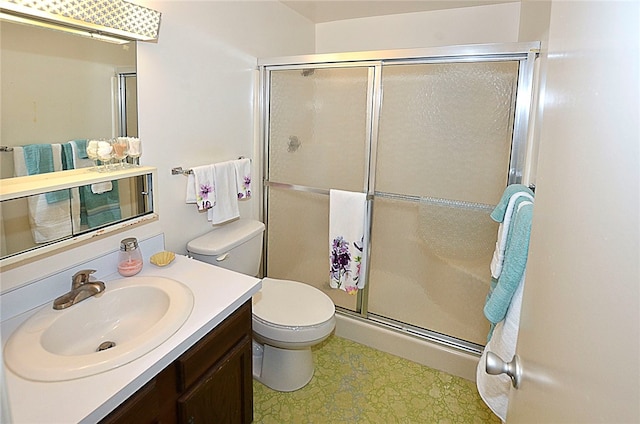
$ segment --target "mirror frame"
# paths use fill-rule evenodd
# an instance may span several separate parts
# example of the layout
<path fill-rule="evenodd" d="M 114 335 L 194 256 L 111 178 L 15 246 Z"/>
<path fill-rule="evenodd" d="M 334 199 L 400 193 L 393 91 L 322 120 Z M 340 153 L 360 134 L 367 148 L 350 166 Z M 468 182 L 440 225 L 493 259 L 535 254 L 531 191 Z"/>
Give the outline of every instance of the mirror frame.
<path fill-rule="evenodd" d="M 100 173 L 87 168 L 64 171 L 60 171 L 44 174 L 4 179 L 0 179 L 0 201 L 9 200 L 63 189 L 67 189 L 101 182 L 145 175 L 151 175 L 151 202 L 152 212 L 94 230 L 85 232 L 71 237 L 4 258 L 0 260 L 0 272 L 46 254 L 75 245 L 90 239 L 108 234 L 150 221 L 159 219 L 155 207 L 155 201 L 152 194 L 157 191 L 157 169 L 153 167 L 140 166 L 106 173 Z"/>

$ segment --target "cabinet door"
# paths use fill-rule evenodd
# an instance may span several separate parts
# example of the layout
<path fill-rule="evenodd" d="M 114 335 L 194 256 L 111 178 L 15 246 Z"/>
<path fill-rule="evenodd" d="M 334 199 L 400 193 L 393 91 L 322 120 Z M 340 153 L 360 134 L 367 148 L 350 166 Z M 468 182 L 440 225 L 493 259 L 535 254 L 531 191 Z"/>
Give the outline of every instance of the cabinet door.
<path fill-rule="evenodd" d="M 100 422 L 100 424 L 174 424 L 176 421 L 176 405 L 174 400 L 177 398 L 176 385 L 177 387 L 175 366 L 168 366 L 155 377 Z"/>
<path fill-rule="evenodd" d="M 156 379 L 153 379 L 126 401 L 118 408 L 102 420 L 99 424 L 124 424 L 128 423 L 153 424 L 160 422 L 158 418 L 159 414 L 159 403 Z"/>
<path fill-rule="evenodd" d="M 234 348 L 217 363 L 187 392 L 178 401 L 178 415 L 181 423 L 190 424 L 212 423 L 221 424 L 251 423 L 253 419 L 252 374 L 251 341 L 250 337 L 245 337 Z"/>

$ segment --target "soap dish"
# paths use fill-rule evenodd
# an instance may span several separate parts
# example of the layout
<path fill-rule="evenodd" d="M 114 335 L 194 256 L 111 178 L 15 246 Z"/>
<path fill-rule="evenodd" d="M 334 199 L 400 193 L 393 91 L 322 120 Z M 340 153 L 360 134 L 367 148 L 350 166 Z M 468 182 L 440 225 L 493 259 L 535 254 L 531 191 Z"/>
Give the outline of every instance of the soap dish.
<path fill-rule="evenodd" d="M 161 267 L 165 266 L 171 263 L 175 258 L 175 253 L 168 251 L 163 251 L 155 254 L 150 257 L 150 262 L 155 265 Z"/>

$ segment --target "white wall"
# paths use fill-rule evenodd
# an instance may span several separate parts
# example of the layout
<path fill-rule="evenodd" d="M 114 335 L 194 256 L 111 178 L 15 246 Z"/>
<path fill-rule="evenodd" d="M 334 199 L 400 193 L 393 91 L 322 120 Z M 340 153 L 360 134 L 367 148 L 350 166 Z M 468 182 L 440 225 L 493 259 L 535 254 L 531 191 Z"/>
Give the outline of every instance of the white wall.
<path fill-rule="evenodd" d="M 210 230 L 211 226 L 204 215 L 198 213 L 194 205 L 185 205 L 186 176 L 171 176 L 170 168 L 180 166 L 186 168 L 243 156 L 254 158 L 254 90 L 256 86 L 256 65 L 258 57 L 282 56 L 310 53 L 314 48 L 314 25 L 277 1 L 220 2 L 216 1 L 149 1 L 144 4 L 163 13 L 158 44 L 139 43 L 138 59 L 139 129 L 143 147 L 142 163 L 158 167 L 159 192 L 156 196 L 156 202 L 166 237 L 167 248 L 184 254 L 188 241 Z M 257 217 L 260 204 L 254 199 L 241 204 L 241 215 Z M 257 193 L 259 181 L 254 180 Z"/>
<path fill-rule="evenodd" d="M 518 41 L 540 41 L 544 43 L 548 40 L 548 36 L 550 20 L 551 4 L 551 0 L 521 0 L 520 7 L 520 15 L 518 37 Z"/>
<path fill-rule="evenodd" d="M 554 0 L 552 4 L 548 46 L 543 49 L 546 77 L 536 197 L 517 349 L 523 368 L 522 387 L 510 392 L 508 423 L 636 423 L 640 422 L 640 204 L 640 19 L 640 3 L 636 1 L 574 1 Z"/>
<path fill-rule="evenodd" d="M 428 47 L 438 46 L 518 41 L 520 3 L 510 3 L 463 8 L 346 20 L 317 24 L 316 29 L 316 53 L 322 53 Z"/>

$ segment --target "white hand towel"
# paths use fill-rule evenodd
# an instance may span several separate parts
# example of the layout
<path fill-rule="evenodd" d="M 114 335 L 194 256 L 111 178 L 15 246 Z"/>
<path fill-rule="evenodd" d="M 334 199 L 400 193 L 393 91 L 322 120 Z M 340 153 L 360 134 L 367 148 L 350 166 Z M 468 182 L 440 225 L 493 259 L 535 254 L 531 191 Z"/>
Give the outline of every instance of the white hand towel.
<path fill-rule="evenodd" d="M 517 192 L 510 197 L 507 206 L 503 222 L 499 226 L 497 239 L 495 248 L 490 266 L 492 278 L 498 279 L 501 274 L 504 261 L 504 257 L 511 220 L 514 215 L 514 207 L 524 201 L 529 200 L 533 201 L 533 197 L 529 194 L 525 192 Z"/>
<path fill-rule="evenodd" d="M 81 219 L 81 213 L 80 190 L 77 186 L 71 189 L 72 224 L 73 231 L 77 233 L 80 229 L 84 230 L 87 228 L 82 228 Z M 73 169 L 85 168 L 94 166 L 94 162 L 90 159 L 85 159 L 80 157 L 78 144 L 74 139 L 68 143 L 71 145 L 73 160 Z"/>
<path fill-rule="evenodd" d="M 102 194 L 108 192 L 109 192 L 113 189 L 113 185 L 111 181 L 105 181 L 107 182 L 103 182 L 91 184 L 91 190 L 93 194 Z"/>
<path fill-rule="evenodd" d="M 206 165 L 192 168 L 193 175 L 193 179 L 192 181 L 189 177 L 188 182 L 193 181 L 193 188 L 195 192 L 196 203 L 199 211 L 202 211 L 210 209 L 214 207 L 216 203 L 216 191 L 214 175 L 214 169 L 213 165 Z M 187 191 L 189 194 L 189 189 Z"/>
<path fill-rule="evenodd" d="M 237 193 L 238 199 L 249 199 L 251 196 L 251 163 L 250 159 L 243 158 L 234 161 L 236 175 Z"/>
<path fill-rule="evenodd" d="M 363 252 L 366 210 L 366 194 L 336 190 L 330 190 L 330 221 L 329 225 L 330 277 L 330 287 L 341 289 L 351 294 L 355 294 L 357 290 L 364 287 L 364 280 L 360 278 L 360 270 Z"/>
<path fill-rule="evenodd" d="M 216 203 L 208 212 L 208 217 L 212 224 L 219 224 L 239 217 L 238 194 L 237 190 L 235 166 L 232 160 L 227 162 L 217 163 L 213 165 L 213 177 L 215 182 L 216 192 Z"/>
<path fill-rule="evenodd" d="M 486 373 L 486 353 L 490 351 L 496 354 L 504 361 L 510 362 L 515 354 L 519 328 L 519 323 L 525 278 L 524 274 L 515 292 L 504 320 L 496 324 L 491 338 L 486 346 L 478 364 L 476 376 L 476 383 L 480 396 L 493 412 L 504 422 L 506 419 L 510 389 L 512 384 L 510 378 L 506 374 L 492 375 Z"/>
<path fill-rule="evenodd" d="M 52 203 L 48 203 L 45 194 L 27 196 L 27 201 L 31 231 L 35 243 L 44 243 L 71 236 L 72 234 L 72 219 L 68 200 Z M 24 158 L 24 149 L 21 147 L 14 147 L 13 159 L 16 176 L 24 176 L 28 175 L 26 164 Z M 62 149 L 60 144 L 52 144 L 54 171 L 62 171 L 61 153 Z M 76 194 L 72 192 L 72 197 L 78 198 Z M 77 216 L 79 219 L 79 212 Z"/>
<path fill-rule="evenodd" d="M 197 193 L 195 182 L 195 177 L 193 172 L 187 175 L 186 197 L 185 202 L 188 204 L 197 204 L 197 196 L 196 191 Z"/>

